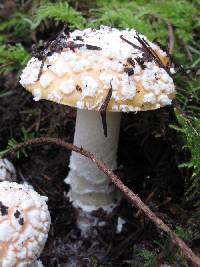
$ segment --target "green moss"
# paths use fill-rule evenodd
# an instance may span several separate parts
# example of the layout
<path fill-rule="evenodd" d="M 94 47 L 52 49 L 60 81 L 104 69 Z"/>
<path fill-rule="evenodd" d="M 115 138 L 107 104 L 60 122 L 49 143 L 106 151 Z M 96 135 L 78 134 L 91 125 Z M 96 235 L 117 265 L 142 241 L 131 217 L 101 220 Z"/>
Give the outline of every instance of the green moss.
<path fill-rule="evenodd" d="M 80 12 L 77 11 L 73 8 L 66 2 L 62 3 L 62 2 L 58 3 L 47 3 L 40 6 L 39 7 L 33 18 L 32 23 L 32 29 L 34 29 L 38 27 L 41 23 L 48 19 L 53 19 L 64 23 L 68 23 L 71 28 L 83 28 L 86 22 L 86 19 L 82 16 Z"/>
<path fill-rule="evenodd" d="M 141 259 L 142 263 L 142 266 L 147 267 L 152 267 L 157 266 L 158 262 L 157 261 L 157 257 L 155 253 L 149 250 L 145 249 L 141 251 L 138 254 L 138 255 Z M 138 266 L 141 266 L 141 262 L 140 261 Z"/>
<path fill-rule="evenodd" d="M 17 71 L 21 69 L 26 64 L 30 57 L 30 55 L 29 54 L 21 44 L 17 44 L 14 46 L 2 44 L 1 46 L 0 44 L 0 74 L 7 74 L 13 71 Z"/>
<path fill-rule="evenodd" d="M 194 4 L 193 4 L 188 1 L 181 0 L 177 1 L 173 0 L 167 1 L 145 1 L 139 0 L 135 1 L 103 0 L 99 0 L 97 3 L 97 7 L 91 10 L 92 14 L 89 25 L 96 26 L 103 24 L 121 28 L 135 28 L 139 32 L 147 36 L 152 40 L 156 40 L 165 45 L 166 45 L 168 38 L 167 22 L 171 23 L 176 30 L 174 33 L 180 43 L 185 44 L 189 43 L 193 39 L 192 30 L 197 27 L 198 23 L 197 16 L 197 9 Z M 177 58 L 183 58 L 182 49 L 182 45 L 176 45 L 175 50 L 176 48 Z"/>
<path fill-rule="evenodd" d="M 0 33 L 7 35 L 7 38 L 14 37 L 20 39 L 18 38 L 23 38 L 27 32 L 29 32 L 30 25 L 28 21 L 29 17 L 29 16 L 19 12 L 16 12 L 7 20 L 1 23 L 0 26 Z"/>
<path fill-rule="evenodd" d="M 194 202 L 194 206 L 200 208 L 199 192 L 200 184 L 200 119 L 195 117 L 190 118 L 190 121 L 181 114 L 177 113 L 177 117 L 180 125 L 180 127 L 175 126 L 171 126 L 175 129 L 180 133 L 181 133 L 185 141 L 184 143 L 185 143 L 183 148 L 189 150 L 191 154 L 191 159 L 187 162 L 182 163 L 179 167 L 185 168 L 191 168 L 193 172 L 193 174 L 190 178 L 186 180 L 186 195 L 188 199 L 189 200 Z"/>

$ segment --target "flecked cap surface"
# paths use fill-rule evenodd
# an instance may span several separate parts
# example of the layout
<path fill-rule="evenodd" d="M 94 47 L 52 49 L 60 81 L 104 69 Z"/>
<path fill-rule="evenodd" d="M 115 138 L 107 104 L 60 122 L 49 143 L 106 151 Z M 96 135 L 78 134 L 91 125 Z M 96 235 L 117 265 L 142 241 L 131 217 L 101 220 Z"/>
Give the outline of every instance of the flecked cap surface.
<path fill-rule="evenodd" d="M 0 183 L 0 267 L 25 267 L 29 266 L 39 257 L 47 238 L 50 225 L 50 216 L 46 202 L 47 198 L 40 195 L 32 189 L 32 187 L 26 184 L 22 185 L 5 181 Z"/>
<path fill-rule="evenodd" d="M 86 109 L 99 110 L 105 101 L 106 97 L 110 94 L 107 110 L 112 111 L 134 111 L 156 109 L 170 104 L 175 95 L 175 90 L 173 81 L 171 74 L 175 71 L 170 66 L 167 54 L 157 45 L 148 41 L 146 37 L 137 33 L 134 29 L 128 30 L 120 30 L 101 25 L 100 29 L 93 29 L 89 28 L 82 31 L 76 30 L 67 35 L 63 33 L 53 42 L 46 49 L 41 56 L 33 57 L 28 63 L 21 76 L 20 83 L 29 91 L 33 94 L 35 100 L 45 99 L 82 109 Z"/>

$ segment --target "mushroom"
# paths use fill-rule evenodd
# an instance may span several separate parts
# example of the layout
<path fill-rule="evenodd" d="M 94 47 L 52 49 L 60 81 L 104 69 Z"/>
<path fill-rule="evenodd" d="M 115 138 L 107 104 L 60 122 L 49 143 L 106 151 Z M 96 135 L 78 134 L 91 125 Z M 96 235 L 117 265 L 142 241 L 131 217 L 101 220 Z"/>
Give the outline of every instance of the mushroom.
<path fill-rule="evenodd" d="M 146 37 L 137 33 L 134 29 L 120 30 L 101 25 L 100 29 L 89 28 L 82 31 L 76 30 L 66 35 L 63 31 L 44 51 L 37 54 L 31 59 L 22 74 L 20 82 L 27 90 L 33 94 L 35 101 L 45 99 L 77 108 L 77 113 L 74 140 L 74 145 L 81 146 L 95 154 L 97 158 L 103 160 L 112 170 L 117 168 L 117 158 L 118 142 L 120 126 L 121 112 L 136 112 L 157 109 L 170 104 L 175 94 L 174 84 L 171 75 L 174 71 L 165 52 L 157 45 L 148 41 Z M 117 204 L 119 197 L 118 192 L 105 175 L 90 161 L 73 152 L 70 159 L 70 172 L 65 180 L 70 186 L 69 197 L 78 213 L 78 225 L 84 231 L 89 227 L 97 223 L 97 219 L 90 213 L 100 208 L 109 214 Z M 102 127 L 100 113 L 104 124 L 104 130 Z M 104 119 L 106 113 L 107 125 Z"/>
<path fill-rule="evenodd" d="M 47 238 L 50 225 L 50 216 L 46 202 L 47 201 L 47 197 L 42 196 L 33 190 L 32 187 L 26 184 L 19 184 L 12 182 L 5 181 L 0 183 L 0 267 L 10 267 L 21 267 L 30 266 L 33 264 L 40 266 L 36 261 L 44 247 Z"/>
<path fill-rule="evenodd" d="M 10 181 L 14 181 L 12 182 L 16 181 L 16 170 L 13 164 L 8 160 L 4 158 L 0 158 L 0 181 L 6 181 L 4 180 Z"/>

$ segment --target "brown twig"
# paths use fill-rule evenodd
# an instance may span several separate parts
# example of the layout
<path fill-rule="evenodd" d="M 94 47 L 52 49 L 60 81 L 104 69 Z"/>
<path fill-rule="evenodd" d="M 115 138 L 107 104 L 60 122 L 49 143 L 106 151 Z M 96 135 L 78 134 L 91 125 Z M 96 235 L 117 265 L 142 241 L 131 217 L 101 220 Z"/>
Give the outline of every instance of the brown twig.
<path fill-rule="evenodd" d="M 166 25 L 168 29 L 168 39 L 169 37 L 168 44 L 168 52 L 167 50 L 169 57 L 173 54 L 175 39 L 174 29 L 173 25 L 169 20 L 165 19 L 164 19 L 157 13 L 154 13 L 150 14 L 150 15 L 164 22 Z"/>
<path fill-rule="evenodd" d="M 99 110 L 100 112 L 100 113 L 102 120 L 103 128 L 104 132 L 104 136 L 107 137 L 107 128 L 106 113 L 107 107 L 110 101 L 112 94 L 112 84 L 110 84 L 110 88 L 106 97 L 104 101 Z"/>
<path fill-rule="evenodd" d="M 154 189 L 154 190 L 150 192 L 150 193 L 145 200 L 145 202 L 147 205 L 154 196 L 156 192 L 157 188 Z M 136 217 L 136 219 L 140 217 L 141 214 L 141 210 L 138 210 L 134 217 L 135 219 Z"/>
<path fill-rule="evenodd" d="M 169 42 L 168 43 L 168 54 L 171 56 L 173 54 L 174 46 L 175 39 L 174 35 L 174 31 L 173 26 L 170 22 L 166 20 L 166 22 L 168 29 Z"/>
<path fill-rule="evenodd" d="M 193 62 L 193 56 L 189 49 L 187 45 L 183 42 L 183 46 L 186 51 L 188 58 L 190 61 L 191 62 Z"/>
<path fill-rule="evenodd" d="M 48 137 L 42 137 L 40 138 L 31 139 L 23 143 L 17 144 L 14 148 L 10 148 L 7 152 L 5 152 L 4 156 L 35 145 L 40 145 L 45 144 L 54 145 L 68 150 L 72 150 L 86 157 L 91 160 L 97 165 L 99 169 L 105 173 L 116 186 L 116 187 L 122 191 L 125 196 L 130 202 L 133 205 L 144 213 L 157 227 L 168 235 L 173 243 L 178 246 L 186 257 L 192 262 L 195 267 L 200 267 L 200 258 L 194 254 L 192 250 L 186 245 L 184 241 L 177 236 L 160 218 L 158 218 L 156 214 L 150 210 L 148 206 L 144 203 L 142 201 L 138 196 L 125 185 L 123 183 L 119 178 L 112 170 L 110 170 L 106 164 L 96 158 L 95 155 L 81 147 L 81 149 L 75 145 L 66 142 L 60 139 Z"/>

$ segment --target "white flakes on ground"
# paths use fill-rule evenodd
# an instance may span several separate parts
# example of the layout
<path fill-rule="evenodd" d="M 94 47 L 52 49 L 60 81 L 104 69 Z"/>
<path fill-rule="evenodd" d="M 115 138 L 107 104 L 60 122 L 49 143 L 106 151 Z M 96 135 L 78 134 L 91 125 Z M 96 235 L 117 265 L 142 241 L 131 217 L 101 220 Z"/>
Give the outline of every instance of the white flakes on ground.
<path fill-rule="evenodd" d="M 39 256 L 45 244 L 50 226 L 50 216 L 46 202 L 47 198 L 41 196 L 26 184 L 22 185 L 16 183 L 2 182 L 0 184 L 0 249 L 1 253 L 0 262 L 0 266 L 5 267 L 23 267 L 30 266 Z M 38 210 L 38 202 L 40 207 Z"/>
<path fill-rule="evenodd" d="M 170 70 L 171 74 L 175 74 L 176 72 L 174 68 L 170 68 Z"/>
<path fill-rule="evenodd" d="M 0 181 L 13 181 L 13 183 L 16 179 L 16 171 L 14 165 L 8 160 L 4 158 L 0 158 Z"/>
<path fill-rule="evenodd" d="M 35 88 L 33 91 L 33 97 L 34 95 L 33 100 L 35 101 L 39 101 L 41 98 L 42 94 L 40 89 L 39 88 Z"/>
<path fill-rule="evenodd" d="M 69 94 L 73 92 L 75 89 L 75 85 L 74 80 L 70 79 L 68 80 L 67 80 L 61 83 L 59 87 L 60 91 L 65 94 Z"/>
<path fill-rule="evenodd" d="M 117 224 L 116 232 L 119 233 L 121 233 L 123 226 L 126 222 L 125 220 L 120 217 L 118 217 Z"/>

